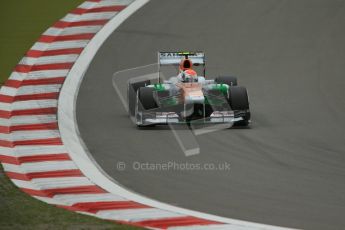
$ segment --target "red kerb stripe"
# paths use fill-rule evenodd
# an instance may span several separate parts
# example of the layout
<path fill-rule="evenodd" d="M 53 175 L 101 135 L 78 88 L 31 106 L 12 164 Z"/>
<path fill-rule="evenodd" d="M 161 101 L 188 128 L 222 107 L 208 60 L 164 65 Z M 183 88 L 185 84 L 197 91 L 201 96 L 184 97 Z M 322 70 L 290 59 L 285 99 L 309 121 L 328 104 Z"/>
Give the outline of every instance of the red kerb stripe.
<path fill-rule="evenodd" d="M 53 25 L 53 27 L 60 28 L 72 27 L 85 26 L 93 26 L 102 25 L 106 24 L 109 20 L 89 20 L 87 21 L 81 21 L 73 22 L 59 21 Z"/>
<path fill-rule="evenodd" d="M 61 145 L 63 144 L 61 138 L 48 138 L 44 139 L 38 139 L 30 140 L 14 141 L 0 140 L 0 146 L 12 148 L 16 146 L 33 145 Z"/>
<path fill-rule="evenodd" d="M 61 145 L 63 144 L 61 138 L 47 138 L 45 139 L 40 139 L 30 140 L 16 141 L 12 142 L 13 144 L 13 146 L 32 145 Z"/>
<path fill-rule="evenodd" d="M 0 102 L 9 103 L 11 103 L 17 101 L 21 101 L 36 100 L 55 99 L 57 99 L 59 95 L 59 93 L 57 92 L 53 92 L 51 93 L 42 93 L 38 94 L 22 95 L 14 96 L 0 95 Z"/>
<path fill-rule="evenodd" d="M 154 220 L 150 220 L 137 222 L 134 222 L 143 226 L 155 228 L 166 229 L 170 227 L 181 226 L 199 225 L 203 225 L 220 224 L 219 222 L 211 221 L 203 219 L 201 219 L 189 216 L 184 217 L 168 218 Z"/>
<path fill-rule="evenodd" d="M 123 9 L 127 7 L 124 5 L 119 5 L 115 6 L 111 6 L 99 7 L 89 9 L 81 8 L 77 8 L 74 10 L 70 12 L 73 14 L 77 14 L 92 13 L 109 12 L 115 12 L 123 10 Z"/>
<path fill-rule="evenodd" d="M 54 130 L 58 129 L 58 123 L 56 122 L 52 122 L 50 123 L 33 124 L 23 125 L 19 125 L 11 126 L 10 129 L 12 131 L 20 131 L 37 130 Z"/>
<path fill-rule="evenodd" d="M 54 130 L 58 129 L 58 125 L 57 122 L 53 122 L 49 123 L 33 124 L 20 125 L 8 126 L 0 126 L 0 133 L 9 133 L 15 131 L 21 131 L 40 130 Z"/>
<path fill-rule="evenodd" d="M 57 77 L 53 78 L 36 79 L 28 80 L 22 80 L 24 81 L 16 80 L 12 80 L 10 79 L 6 81 L 5 86 L 14 88 L 18 88 L 21 86 L 36 85 L 40 85 L 59 84 L 63 84 L 65 77 Z"/>
<path fill-rule="evenodd" d="M 91 202 L 77 203 L 71 206 L 64 206 L 64 208 L 65 208 L 72 211 L 81 211 L 93 213 L 97 213 L 98 211 L 105 210 L 110 210 L 127 209 L 131 209 L 146 208 L 150 207 L 145 205 L 131 201 L 109 201 L 105 202 Z"/>
<path fill-rule="evenodd" d="M 62 161 L 71 160 L 68 154 L 64 153 L 60 153 L 62 154 L 46 154 L 30 156 L 15 157 L 11 156 L 0 155 L 0 161 L 2 161 L 2 163 L 14 164 L 19 165 L 23 163 L 29 163 L 47 161 Z"/>
<path fill-rule="evenodd" d="M 87 12 L 90 13 L 107 12 L 114 12 L 123 10 L 123 9 L 127 7 L 124 5 L 119 5 L 115 6 L 109 6 L 94 8 L 88 10 Z"/>
<path fill-rule="evenodd" d="M 65 49 L 49 50 L 45 51 L 35 50 L 31 50 L 26 53 L 26 56 L 28 57 L 39 58 L 37 57 L 48 56 L 64 55 L 71 54 L 79 54 L 82 52 L 83 48 L 71 48 L 69 49 Z"/>
<path fill-rule="evenodd" d="M 13 116 L 28 115 L 39 115 L 56 114 L 57 112 L 57 108 L 55 107 L 51 107 L 49 108 L 29 109 L 25 110 L 18 110 L 10 111 L 0 110 L 0 118 L 9 118 Z"/>
<path fill-rule="evenodd" d="M 58 36 L 42 35 L 39 40 L 39 42 L 49 43 L 53 42 L 64 41 L 83 40 L 91 40 L 94 35 L 94 33 L 85 33 L 85 34 L 67 35 Z"/>
<path fill-rule="evenodd" d="M 70 69 L 73 65 L 75 63 L 55 63 L 53 64 L 34 65 L 26 65 L 18 64 L 15 68 L 15 70 L 16 72 L 27 73 L 31 71 L 51 70 Z"/>

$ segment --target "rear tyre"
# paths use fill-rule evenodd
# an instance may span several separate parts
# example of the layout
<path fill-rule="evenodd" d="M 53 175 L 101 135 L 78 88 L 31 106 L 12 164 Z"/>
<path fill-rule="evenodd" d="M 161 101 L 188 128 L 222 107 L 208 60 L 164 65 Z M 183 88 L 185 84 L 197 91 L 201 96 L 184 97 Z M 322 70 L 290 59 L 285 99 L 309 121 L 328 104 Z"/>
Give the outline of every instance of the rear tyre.
<path fill-rule="evenodd" d="M 235 117 L 242 117 L 243 120 L 237 122 L 236 121 L 234 125 L 239 126 L 247 126 L 249 123 L 250 117 L 248 96 L 246 88 L 241 86 L 233 86 L 229 87 L 229 103 L 231 108 L 235 113 Z"/>
<path fill-rule="evenodd" d="M 221 84 L 226 84 L 230 86 L 237 86 L 237 78 L 233 76 L 220 76 L 216 78 L 215 81 L 216 83 Z"/>
<path fill-rule="evenodd" d="M 128 86 L 127 90 L 128 106 L 128 111 L 130 116 L 135 116 L 136 101 L 137 91 L 140 87 L 145 87 L 145 86 L 150 84 L 150 81 L 148 80 L 146 80 L 144 81 L 132 83 L 129 83 Z"/>

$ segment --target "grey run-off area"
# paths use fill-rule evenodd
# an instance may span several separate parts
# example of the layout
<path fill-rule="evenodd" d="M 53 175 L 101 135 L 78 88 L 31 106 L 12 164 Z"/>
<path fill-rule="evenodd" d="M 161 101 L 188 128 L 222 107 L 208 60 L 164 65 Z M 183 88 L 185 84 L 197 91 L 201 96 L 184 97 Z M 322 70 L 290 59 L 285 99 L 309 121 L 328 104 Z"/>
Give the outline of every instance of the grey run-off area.
<path fill-rule="evenodd" d="M 146 5 L 126 21 L 105 43 L 96 56 L 88 70 L 80 89 L 77 104 L 78 125 L 83 139 L 95 159 L 105 172 L 129 189 L 154 199 L 187 208 L 227 217 L 276 225 L 308 229 L 342 229 L 345 225 L 345 122 L 343 118 L 345 113 L 345 7 L 345 1 L 335 0 L 214 0 L 187 0 L 169 1 L 155 0 Z M 159 127 L 152 129 L 140 130 L 133 126 L 112 86 L 112 74 L 117 71 L 153 63 L 157 60 L 156 51 L 203 50 L 207 56 L 207 75 L 212 78 L 220 74 L 232 74 L 238 76 L 239 84 L 247 87 L 249 92 L 253 122 L 250 129 L 232 129 L 198 136 L 201 154 L 191 157 L 185 157 L 168 127 Z M 170 170 L 166 171 L 136 170 L 132 168 L 133 162 L 166 163 L 229 163 L 232 170 Z M 119 161 L 126 164 L 125 170 L 117 170 L 116 166 Z"/>

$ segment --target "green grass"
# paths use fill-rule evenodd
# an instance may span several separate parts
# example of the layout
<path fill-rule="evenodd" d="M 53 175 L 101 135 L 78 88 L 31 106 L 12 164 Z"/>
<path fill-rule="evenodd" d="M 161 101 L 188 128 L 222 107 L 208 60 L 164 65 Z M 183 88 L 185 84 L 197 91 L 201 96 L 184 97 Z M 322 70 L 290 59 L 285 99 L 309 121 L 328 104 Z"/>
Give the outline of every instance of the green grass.
<path fill-rule="evenodd" d="M 11 0 L 9 1 L 0 1 L 0 26 L 1 30 L 0 37 L 0 83 L 3 83 L 9 76 L 15 66 L 44 31 L 55 22 L 65 16 L 70 11 L 78 6 L 84 0 Z"/>
<path fill-rule="evenodd" d="M 0 84 L 5 82 L 14 67 L 39 37 L 48 27 L 68 13 L 71 10 L 77 7 L 84 0 L 13 0 L 9 1 L 0 1 L 0 26 L 1 30 L 0 39 Z M 2 166 L 0 169 L 0 229 L 102 229 L 136 229 L 138 228 L 129 227 L 102 220 L 92 217 L 75 213 L 49 205 L 33 198 L 16 188 L 3 172 Z"/>

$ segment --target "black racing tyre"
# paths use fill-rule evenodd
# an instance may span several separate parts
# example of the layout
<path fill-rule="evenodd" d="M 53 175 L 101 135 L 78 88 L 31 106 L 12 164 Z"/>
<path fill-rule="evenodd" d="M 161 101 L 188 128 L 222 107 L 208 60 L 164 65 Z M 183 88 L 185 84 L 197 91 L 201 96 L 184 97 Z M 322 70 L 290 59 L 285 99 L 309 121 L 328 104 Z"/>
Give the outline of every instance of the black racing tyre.
<path fill-rule="evenodd" d="M 231 109 L 235 111 L 235 115 L 238 111 L 241 115 L 239 116 L 243 118 L 243 120 L 239 121 L 234 124 L 236 126 L 247 126 L 249 123 L 250 117 L 248 96 L 246 88 L 241 86 L 232 86 L 230 87 L 229 88 L 229 101 Z"/>
<path fill-rule="evenodd" d="M 215 80 L 216 83 L 221 84 L 226 84 L 230 86 L 237 86 L 237 78 L 233 76 L 218 76 Z"/>
<path fill-rule="evenodd" d="M 236 127 L 240 127 L 240 126 L 244 127 L 249 125 L 249 120 L 240 120 L 242 121 L 238 121 L 234 123 L 235 128 Z"/>
<path fill-rule="evenodd" d="M 248 110 L 249 108 L 249 104 L 247 91 L 245 87 L 239 86 L 232 86 L 230 87 L 229 88 L 229 102 L 232 109 L 233 110 Z"/>
<path fill-rule="evenodd" d="M 158 107 L 157 106 L 157 105 L 153 95 L 154 90 L 155 92 L 154 88 L 148 87 L 140 87 L 137 93 L 138 95 L 138 103 L 140 102 L 142 106 L 142 109 L 147 110 L 153 109 Z"/>
<path fill-rule="evenodd" d="M 136 101 L 137 91 L 140 87 L 145 87 L 145 86 L 150 84 L 150 81 L 148 80 L 144 80 L 146 81 L 142 81 L 133 83 L 129 83 L 128 86 L 127 90 L 128 104 L 128 108 L 129 114 L 130 116 L 134 116 L 135 114 Z"/>

